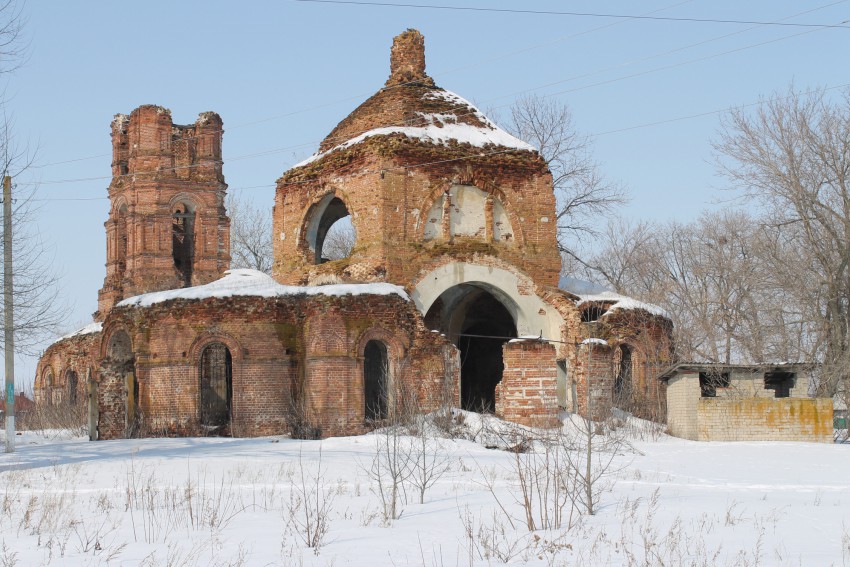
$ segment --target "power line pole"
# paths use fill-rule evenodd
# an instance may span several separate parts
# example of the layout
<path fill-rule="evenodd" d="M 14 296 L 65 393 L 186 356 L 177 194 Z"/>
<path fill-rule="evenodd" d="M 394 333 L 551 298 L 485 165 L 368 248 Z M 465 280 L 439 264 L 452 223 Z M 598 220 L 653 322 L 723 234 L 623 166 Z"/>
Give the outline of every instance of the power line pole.
<path fill-rule="evenodd" d="M 12 213 L 11 186 L 11 177 L 7 175 L 3 181 L 3 217 L 4 275 L 4 345 L 6 402 L 5 429 L 6 435 L 5 452 L 10 453 L 15 451 L 14 370 L 14 337 L 12 255 L 12 228 L 11 217 Z"/>

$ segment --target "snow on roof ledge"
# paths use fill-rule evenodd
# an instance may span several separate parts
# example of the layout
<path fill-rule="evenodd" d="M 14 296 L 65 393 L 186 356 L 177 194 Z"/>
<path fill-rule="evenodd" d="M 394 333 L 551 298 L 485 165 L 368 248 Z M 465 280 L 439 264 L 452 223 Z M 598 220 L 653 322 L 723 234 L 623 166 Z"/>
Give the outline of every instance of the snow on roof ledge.
<path fill-rule="evenodd" d="M 316 286 L 288 286 L 279 284 L 270 276 L 260 271 L 249 269 L 235 269 L 226 271 L 223 278 L 204 285 L 144 294 L 125 299 L 116 305 L 120 307 L 148 307 L 158 303 L 179 299 L 196 299 L 238 297 L 265 297 L 270 298 L 303 295 L 319 295 L 336 296 L 359 295 L 397 295 L 406 300 L 410 299 L 402 287 L 387 283 L 349 284 L 340 284 Z"/>
<path fill-rule="evenodd" d="M 605 346 L 609 346 L 609 344 L 606 340 L 598 338 L 587 338 L 582 341 L 580 345 L 592 345 Z"/>
<path fill-rule="evenodd" d="M 78 336 L 86 335 L 103 331 L 102 330 L 102 322 L 93 322 L 77 330 L 63 336 L 59 338 L 56 342 Z"/>
<path fill-rule="evenodd" d="M 651 314 L 669 318 L 669 314 L 662 308 L 653 304 L 642 302 L 632 298 L 618 294 L 614 292 L 606 291 L 607 292 L 585 295 L 579 295 L 580 300 L 577 304 L 579 307 L 587 303 L 595 303 L 599 302 L 611 304 L 604 315 L 607 315 L 617 310 L 644 310 Z"/>
<path fill-rule="evenodd" d="M 475 147 L 497 146 L 526 151 L 537 151 L 534 147 L 505 131 L 488 119 L 470 103 L 455 93 L 443 90 L 427 92 L 424 98 L 441 98 L 455 104 L 468 106 L 474 114 L 485 126 L 476 126 L 460 122 L 456 115 L 447 113 L 435 114 L 418 113 L 428 124 L 424 126 L 389 126 L 372 129 L 323 152 L 317 152 L 305 160 L 294 165 L 289 169 L 295 169 L 309 164 L 337 151 L 351 147 L 373 136 L 386 136 L 396 134 L 402 134 L 409 138 L 437 145 L 447 145 L 451 141 L 469 144 Z"/>

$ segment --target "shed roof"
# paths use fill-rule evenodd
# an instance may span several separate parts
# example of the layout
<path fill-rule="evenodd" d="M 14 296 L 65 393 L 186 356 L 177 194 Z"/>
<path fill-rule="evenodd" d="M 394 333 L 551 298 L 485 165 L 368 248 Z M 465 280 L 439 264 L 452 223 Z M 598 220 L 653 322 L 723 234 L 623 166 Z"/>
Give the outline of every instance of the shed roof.
<path fill-rule="evenodd" d="M 813 363 L 799 362 L 779 362 L 755 364 L 730 364 L 710 362 L 680 362 L 671 366 L 658 376 L 659 379 L 666 381 L 678 374 L 686 372 L 747 372 L 760 373 L 778 371 L 783 371 L 798 372 L 807 370 L 813 367 Z"/>

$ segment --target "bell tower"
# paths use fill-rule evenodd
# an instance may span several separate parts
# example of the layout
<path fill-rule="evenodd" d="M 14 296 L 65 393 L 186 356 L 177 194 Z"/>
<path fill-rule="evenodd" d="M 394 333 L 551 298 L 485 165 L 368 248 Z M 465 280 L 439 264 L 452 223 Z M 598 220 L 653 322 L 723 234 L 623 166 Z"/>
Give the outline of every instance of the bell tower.
<path fill-rule="evenodd" d="M 230 222 L 224 207 L 226 188 L 222 171 L 221 149 L 223 128 L 220 116 L 213 112 L 201 113 L 195 123 L 186 126 L 173 124 L 170 111 L 160 106 L 143 105 L 129 115 L 117 114 L 112 123 L 112 181 L 109 186 L 110 214 L 105 224 L 107 249 L 106 276 L 98 298 L 97 320 L 101 320 L 116 303 L 127 297 L 144 293 L 204 284 L 219 278 L 230 265 Z"/>

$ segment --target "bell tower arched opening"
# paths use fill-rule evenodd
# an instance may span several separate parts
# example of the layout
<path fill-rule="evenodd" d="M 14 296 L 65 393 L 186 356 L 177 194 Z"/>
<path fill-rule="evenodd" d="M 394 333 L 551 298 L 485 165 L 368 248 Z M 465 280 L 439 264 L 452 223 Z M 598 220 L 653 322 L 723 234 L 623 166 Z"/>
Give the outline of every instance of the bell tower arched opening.
<path fill-rule="evenodd" d="M 509 340 L 517 337 L 516 321 L 510 309 L 511 303 L 496 289 L 482 283 L 465 283 L 454 286 L 443 292 L 431 306 L 425 317 L 426 327 L 444 333 L 460 350 L 461 373 L 460 402 L 462 408 L 471 411 L 495 411 L 495 389 L 501 380 L 504 368 L 502 347 Z"/>
<path fill-rule="evenodd" d="M 175 268 L 182 287 L 188 287 L 192 285 L 192 275 L 194 259 L 194 234 L 195 212 L 190 206 L 184 203 L 179 203 L 173 207 L 172 216 L 172 255 Z"/>

